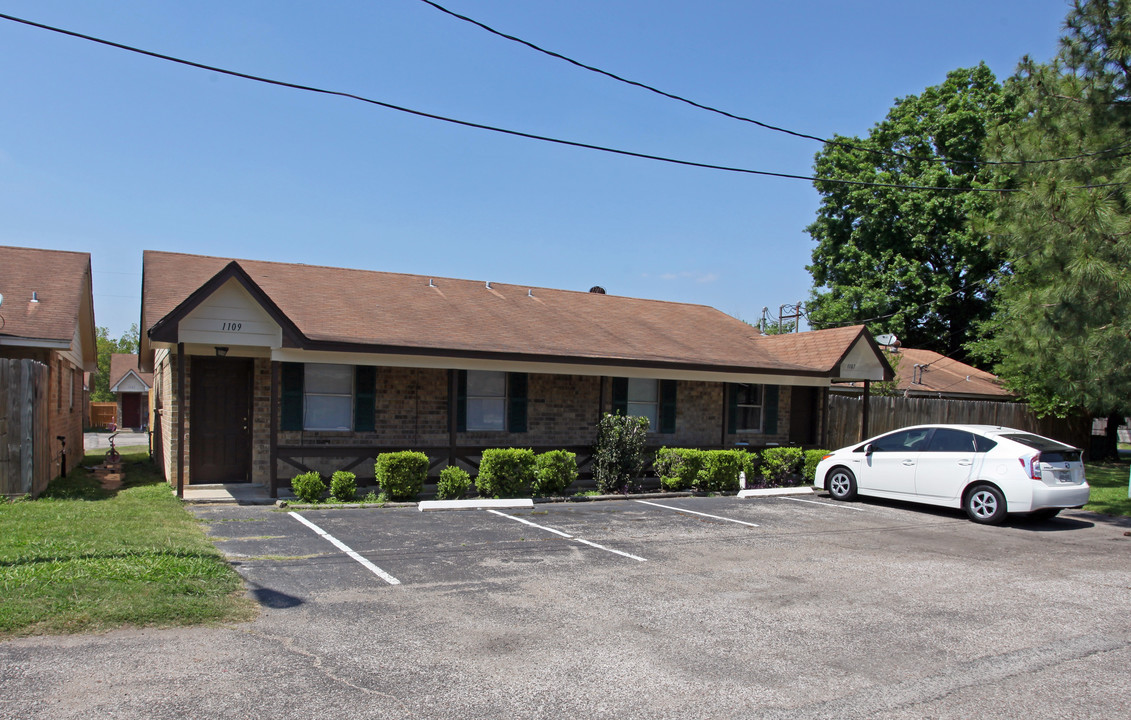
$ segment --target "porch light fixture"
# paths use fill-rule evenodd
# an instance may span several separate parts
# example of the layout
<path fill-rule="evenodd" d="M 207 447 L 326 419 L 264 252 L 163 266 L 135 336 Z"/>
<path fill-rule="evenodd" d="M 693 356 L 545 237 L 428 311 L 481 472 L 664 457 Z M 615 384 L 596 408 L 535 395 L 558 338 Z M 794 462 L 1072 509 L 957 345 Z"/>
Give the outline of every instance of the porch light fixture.
<path fill-rule="evenodd" d="M 217 357 L 224 357 L 227 355 L 229 348 L 224 346 L 215 346 L 215 352 Z"/>

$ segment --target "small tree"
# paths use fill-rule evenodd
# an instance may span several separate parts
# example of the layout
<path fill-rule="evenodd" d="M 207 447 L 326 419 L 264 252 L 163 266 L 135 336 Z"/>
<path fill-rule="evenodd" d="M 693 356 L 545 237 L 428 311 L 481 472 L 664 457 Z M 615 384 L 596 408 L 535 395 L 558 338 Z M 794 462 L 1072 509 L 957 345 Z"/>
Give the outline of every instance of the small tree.
<path fill-rule="evenodd" d="M 617 415 L 606 413 L 598 424 L 598 434 L 594 457 L 594 476 L 598 491 L 606 494 L 633 492 L 637 487 L 637 482 L 646 462 L 645 445 L 649 423 L 649 418 Z"/>

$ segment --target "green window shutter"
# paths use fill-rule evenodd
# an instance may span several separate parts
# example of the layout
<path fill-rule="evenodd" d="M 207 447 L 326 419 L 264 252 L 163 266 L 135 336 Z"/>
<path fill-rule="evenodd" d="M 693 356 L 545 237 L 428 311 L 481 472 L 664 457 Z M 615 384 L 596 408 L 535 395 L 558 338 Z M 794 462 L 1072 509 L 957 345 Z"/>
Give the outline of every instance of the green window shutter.
<path fill-rule="evenodd" d="M 457 432 L 466 432 L 467 428 L 467 370 L 458 370 L 457 376 L 456 421 L 456 426 Z"/>
<path fill-rule="evenodd" d="M 366 432 L 375 430 L 376 372 L 376 366 L 355 366 L 354 430 L 360 432 Z"/>
<path fill-rule="evenodd" d="M 614 377 L 612 380 L 612 414 L 627 415 L 627 399 L 628 379 Z"/>
<path fill-rule="evenodd" d="M 677 380 L 660 380 L 659 433 L 674 433 L 676 429 L 676 406 Z"/>
<path fill-rule="evenodd" d="M 507 419 L 508 431 L 512 433 L 525 433 L 527 429 L 527 403 L 528 377 L 526 373 L 507 373 L 508 395 L 508 414 Z"/>
<path fill-rule="evenodd" d="M 281 431 L 303 431 L 304 375 L 304 365 L 300 363 L 284 362 L 281 366 Z"/>
<path fill-rule="evenodd" d="M 771 435 L 777 434 L 778 430 L 778 416 L 779 386 L 775 385 L 766 385 L 764 388 L 764 434 Z"/>
<path fill-rule="evenodd" d="M 739 387 L 737 384 L 729 383 L 726 385 L 728 414 L 727 419 L 727 430 L 728 434 L 735 434 L 737 430 L 738 399 L 739 391 Z"/>

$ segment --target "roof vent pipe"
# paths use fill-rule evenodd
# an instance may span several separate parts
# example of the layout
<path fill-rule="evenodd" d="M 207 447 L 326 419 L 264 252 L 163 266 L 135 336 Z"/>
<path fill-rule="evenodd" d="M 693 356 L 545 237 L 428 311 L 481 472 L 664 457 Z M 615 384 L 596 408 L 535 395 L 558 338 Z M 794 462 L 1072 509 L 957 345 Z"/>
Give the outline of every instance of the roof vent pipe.
<path fill-rule="evenodd" d="M 436 286 L 433 279 L 431 278 L 430 277 L 428 287 L 433 288 L 437 287 Z"/>
<path fill-rule="evenodd" d="M 485 282 L 486 289 L 491 290 L 492 288 L 493 290 L 491 281 L 486 281 L 486 284 Z"/>
<path fill-rule="evenodd" d="M 528 289 L 528 297 L 532 298 L 534 297 L 532 289 Z"/>
<path fill-rule="evenodd" d="M 34 291 L 33 290 L 32 295 L 30 302 L 35 303 L 36 303 L 40 302 L 38 298 L 37 293 L 38 292 Z"/>

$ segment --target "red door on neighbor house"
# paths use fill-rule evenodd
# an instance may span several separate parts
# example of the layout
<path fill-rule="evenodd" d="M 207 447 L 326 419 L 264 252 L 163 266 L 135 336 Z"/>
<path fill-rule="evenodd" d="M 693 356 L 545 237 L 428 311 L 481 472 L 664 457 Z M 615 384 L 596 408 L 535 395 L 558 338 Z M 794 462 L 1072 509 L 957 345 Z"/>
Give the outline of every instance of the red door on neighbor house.
<path fill-rule="evenodd" d="M 191 357 L 190 434 L 190 484 L 204 484 L 250 482 L 252 400 L 252 375 L 253 361 L 248 358 Z"/>
<path fill-rule="evenodd" d="M 120 426 L 130 428 L 137 428 L 141 427 L 141 395 L 137 393 L 124 393 L 122 396 L 122 422 Z"/>

